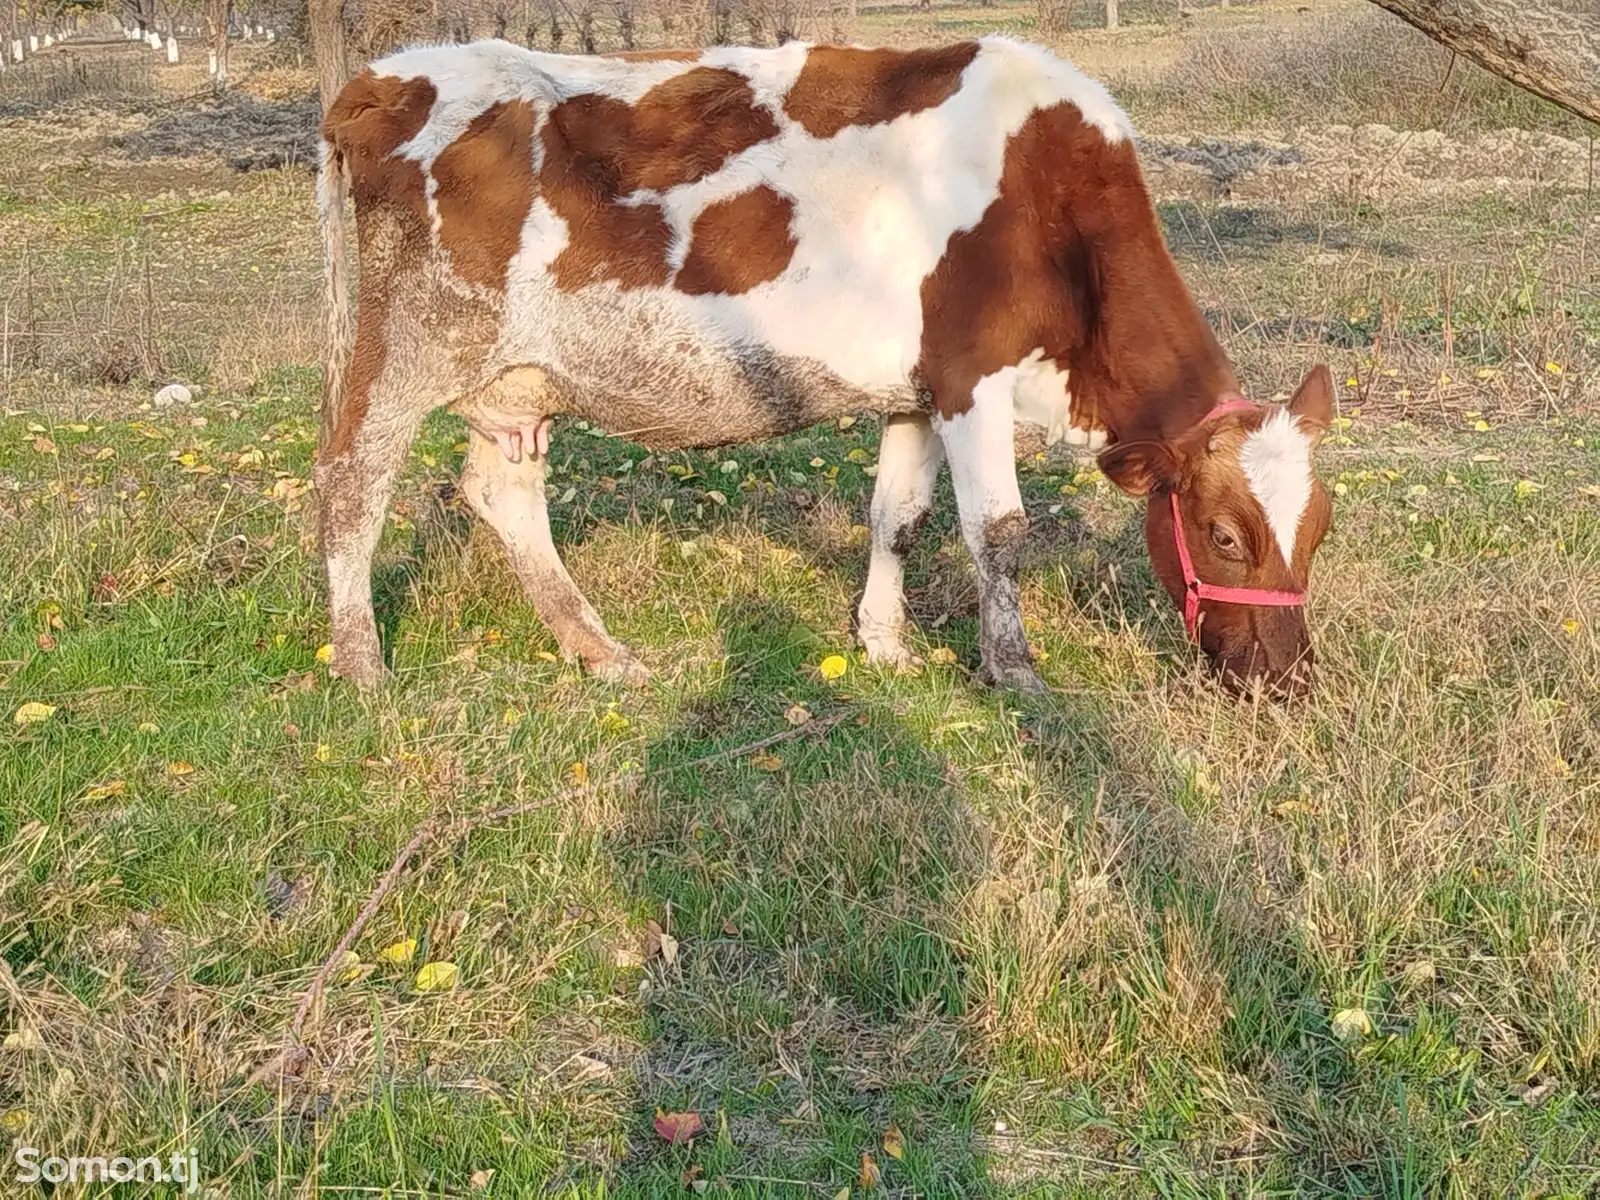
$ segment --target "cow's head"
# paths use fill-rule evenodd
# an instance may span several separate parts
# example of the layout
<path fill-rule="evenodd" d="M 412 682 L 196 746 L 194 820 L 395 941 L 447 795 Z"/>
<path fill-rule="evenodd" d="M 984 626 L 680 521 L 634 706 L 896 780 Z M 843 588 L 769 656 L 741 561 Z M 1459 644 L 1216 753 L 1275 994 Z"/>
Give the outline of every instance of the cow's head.
<path fill-rule="evenodd" d="M 1171 442 L 1119 442 L 1100 455 L 1099 465 L 1108 478 L 1128 493 L 1147 497 L 1146 540 L 1156 574 L 1181 609 L 1185 601 L 1185 574 L 1174 529 L 1174 499 L 1194 578 L 1224 592 L 1303 593 L 1308 584 L 1311 559 L 1330 526 L 1330 501 L 1311 468 L 1314 450 L 1332 415 L 1332 382 L 1326 366 L 1311 370 L 1286 406 L 1228 406 Z M 1202 598 L 1198 604 L 1197 640 L 1226 685 L 1237 692 L 1259 683 L 1278 695 L 1299 695 L 1310 685 L 1313 657 L 1302 607 Z"/>

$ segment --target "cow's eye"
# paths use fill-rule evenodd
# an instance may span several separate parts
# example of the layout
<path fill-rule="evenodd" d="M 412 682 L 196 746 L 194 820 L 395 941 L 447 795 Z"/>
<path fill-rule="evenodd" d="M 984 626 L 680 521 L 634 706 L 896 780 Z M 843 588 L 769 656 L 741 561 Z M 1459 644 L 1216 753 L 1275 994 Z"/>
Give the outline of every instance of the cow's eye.
<path fill-rule="evenodd" d="M 1211 541 L 1216 550 L 1225 556 L 1233 558 L 1237 558 L 1243 556 L 1239 541 L 1232 531 L 1220 524 L 1213 523 L 1210 531 Z"/>

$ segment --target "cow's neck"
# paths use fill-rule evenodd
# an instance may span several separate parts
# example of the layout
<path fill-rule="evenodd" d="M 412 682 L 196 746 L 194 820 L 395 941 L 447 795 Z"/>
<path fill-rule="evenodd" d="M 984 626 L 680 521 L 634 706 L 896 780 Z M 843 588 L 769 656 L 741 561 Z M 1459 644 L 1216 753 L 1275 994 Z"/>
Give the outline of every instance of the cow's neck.
<path fill-rule="evenodd" d="M 1075 306 L 1083 317 L 1071 363 L 1073 392 L 1090 404 L 1112 441 L 1152 438 L 1166 440 L 1192 427 L 1220 399 L 1239 390 L 1236 375 L 1166 250 L 1154 212 L 1141 189 L 1121 191 L 1127 204 L 1110 206 L 1110 221 L 1102 213 L 1080 222 L 1083 263 L 1091 284 Z"/>

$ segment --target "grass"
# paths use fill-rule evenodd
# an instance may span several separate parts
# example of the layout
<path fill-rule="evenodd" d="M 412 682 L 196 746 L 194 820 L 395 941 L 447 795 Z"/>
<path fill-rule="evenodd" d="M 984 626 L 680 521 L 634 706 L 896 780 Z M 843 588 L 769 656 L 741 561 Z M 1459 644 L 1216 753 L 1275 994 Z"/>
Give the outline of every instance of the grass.
<path fill-rule="evenodd" d="M 368 700 L 329 677 L 316 652 L 328 635 L 305 492 L 315 437 L 315 245 L 303 175 L 85 160 L 72 148 L 38 168 L 0 169 L 0 295 L 38 336 L 11 343 L 0 439 L 0 1138 L 55 1153 L 166 1154 L 192 1146 L 214 1194 L 565 1195 L 911 1196 L 1588 1195 L 1600 1190 L 1600 437 L 1591 199 L 1558 186 L 1436 194 L 1160 195 L 1168 238 L 1253 392 L 1270 397 L 1320 356 L 1336 367 L 1343 415 L 1320 454 L 1337 510 L 1310 609 L 1322 674 L 1313 699 L 1290 709 L 1228 700 L 1200 673 L 1142 556 L 1138 510 L 1081 461 L 1025 458 L 1021 478 L 1033 525 L 1024 607 L 1052 696 L 1029 703 L 975 685 L 976 596 L 947 487 L 909 572 L 924 668 L 902 676 L 866 668 L 849 645 L 878 427 L 870 419 L 710 453 L 659 454 L 569 422 L 557 429 L 551 490 L 567 564 L 606 619 L 655 670 L 649 686 L 618 692 L 559 662 L 494 544 L 453 493 L 462 426 L 435 413 L 407 466 L 374 576 L 395 681 Z M 306 1025 L 308 1056 L 278 1087 L 250 1079 L 280 1044 L 303 990 L 419 821 L 553 800 L 425 851 L 356 941 L 357 977 L 331 988 Z M 199 387 L 193 405 L 152 410 L 148 382 L 106 383 L 108 343 L 122 337 Z M 651 1128 L 656 1109 L 700 1112 L 707 1130 L 688 1147 L 666 1145 Z M 425 962 L 455 963 L 453 991 L 418 990 Z M 10 719 L 33 701 L 56 709 L 35 724 Z M 842 679 L 817 669 L 834 652 L 849 658 Z M 863 1152 L 883 1178 L 861 1185 Z"/>

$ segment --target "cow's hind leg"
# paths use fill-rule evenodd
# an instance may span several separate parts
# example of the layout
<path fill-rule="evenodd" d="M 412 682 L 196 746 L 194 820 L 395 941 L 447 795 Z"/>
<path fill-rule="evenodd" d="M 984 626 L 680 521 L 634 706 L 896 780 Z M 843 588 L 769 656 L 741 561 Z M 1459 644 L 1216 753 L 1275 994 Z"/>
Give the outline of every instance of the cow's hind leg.
<path fill-rule="evenodd" d="M 865 590 L 858 609 L 858 632 L 869 661 L 904 667 L 913 660 L 904 640 L 906 625 L 903 588 L 903 565 L 917 532 L 929 513 L 943 449 L 926 416 L 901 415 L 888 418 L 881 440 L 876 483 L 871 505 L 871 554 Z"/>
<path fill-rule="evenodd" d="M 428 407 L 384 402 L 384 393 L 376 392 L 366 410 L 342 414 L 327 426 L 314 475 L 319 505 L 319 535 L 327 573 L 331 620 L 332 670 L 364 690 L 375 686 L 385 675 L 371 596 L 371 561 L 380 536 L 395 479 Z"/>
<path fill-rule="evenodd" d="M 1047 690 L 1034 669 L 1021 618 L 1018 583 L 1018 557 L 1029 523 L 1022 504 L 1015 463 L 1012 380 L 1005 371 L 982 379 L 972 393 L 972 408 L 949 418 L 935 418 L 949 461 L 965 540 L 976 565 L 980 588 L 980 678 L 997 685 L 1027 691 Z"/>
<path fill-rule="evenodd" d="M 546 459 L 534 446 L 524 445 L 513 463 L 494 440 L 472 428 L 461 489 L 476 512 L 496 531 L 538 614 L 556 638 L 565 656 L 579 658 L 588 670 L 604 679 L 638 681 L 648 677 L 648 671 L 607 630 L 565 569 L 551 537 L 544 485 Z"/>

